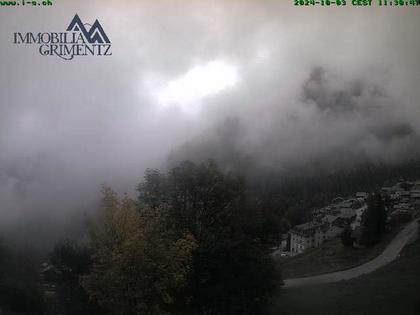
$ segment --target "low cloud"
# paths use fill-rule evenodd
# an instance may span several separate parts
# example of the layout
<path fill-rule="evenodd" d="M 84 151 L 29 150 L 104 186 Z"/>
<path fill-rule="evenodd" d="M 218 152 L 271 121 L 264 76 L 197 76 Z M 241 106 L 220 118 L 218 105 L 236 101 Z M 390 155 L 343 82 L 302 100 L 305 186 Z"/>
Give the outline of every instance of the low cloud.
<path fill-rule="evenodd" d="M 253 165 L 258 168 L 287 170 L 319 161 L 326 169 L 349 165 L 365 160 L 398 163 L 418 154 L 420 109 L 418 105 L 420 66 L 417 60 L 420 49 L 418 14 L 411 8 L 381 10 L 377 8 L 299 8 L 285 1 L 105 1 L 56 3 L 50 8 L 11 8 L 0 11 L 1 66 L 0 81 L 2 100 L 0 106 L 0 229 L 14 232 L 29 240 L 40 231 L 33 227 L 45 222 L 45 239 L 51 230 L 76 231 L 64 228 L 70 221 L 82 222 L 84 213 L 96 208 L 99 197 L 100 184 L 105 182 L 120 190 L 135 194 L 135 187 L 147 167 L 164 167 L 167 160 L 216 158 L 229 167 Z M 76 12 L 83 21 L 100 21 L 113 45 L 113 56 L 109 58 L 83 57 L 67 62 L 53 56 L 41 57 L 35 47 L 11 44 L 14 31 L 64 30 Z M 215 61 L 223 62 L 225 69 L 235 69 L 235 83 L 213 93 L 202 92 L 198 98 L 179 99 L 162 108 L 150 83 L 178 82 L 198 67 L 205 67 Z M 200 76 L 195 79 L 204 92 L 210 83 Z M 192 107 L 196 108 L 193 115 L 187 112 Z"/>

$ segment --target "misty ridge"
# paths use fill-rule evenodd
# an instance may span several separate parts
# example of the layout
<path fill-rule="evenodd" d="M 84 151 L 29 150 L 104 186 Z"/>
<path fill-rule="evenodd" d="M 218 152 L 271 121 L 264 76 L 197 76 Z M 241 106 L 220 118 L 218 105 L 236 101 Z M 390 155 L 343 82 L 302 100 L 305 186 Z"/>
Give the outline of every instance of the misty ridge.
<path fill-rule="evenodd" d="M 290 175 L 301 172 L 310 174 L 329 173 L 366 163 L 395 165 L 418 158 L 419 154 L 418 148 L 419 134 L 409 120 L 402 116 L 394 101 L 389 97 L 381 86 L 367 82 L 361 78 L 350 80 L 319 67 L 312 70 L 303 84 L 298 99 L 300 104 L 295 104 L 282 111 L 260 109 L 260 113 L 256 112 L 254 117 L 231 117 L 219 123 L 204 135 L 185 144 L 171 152 L 169 161 L 174 163 L 187 159 L 202 161 L 210 158 L 219 161 L 229 169 L 263 171 L 273 171 Z"/>
<path fill-rule="evenodd" d="M 408 119 L 401 114 L 394 101 L 380 85 L 370 83 L 360 78 L 351 80 L 320 67 L 315 67 L 308 74 L 300 89 L 296 103 L 285 104 L 280 111 L 274 106 L 266 108 L 254 106 L 229 117 L 221 119 L 208 128 L 172 150 L 159 165 L 145 165 L 165 170 L 187 160 L 199 163 L 213 159 L 226 171 L 245 175 L 251 186 L 274 181 L 270 191 L 274 195 L 284 193 L 293 179 L 312 178 L 316 182 L 318 178 L 333 176 L 342 172 L 357 172 L 367 166 L 383 173 L 376 185 L 386 180 L 399 178 L 401 173 L 394 171 L 416 163 L 419 156 L 418 147 L 419 135 Z M 47 195 L 42 191 L 40 179 L 46 180 L 51 165 L 40 156 L 37 160 L 32 159 L 18 160 L 3 165 L 2 180 L 3 202 L 5 207 L 16 207 L 10 199 L 18 200 L 25 217 L 24 224 L 20 223 L 19 211 L 12 215 L 11 224 L 5 231 L 17 239 L 19 244 L 28 244 L 26 240 L 35 234 L 42 248 L 49 246 L 59 239 L 69 235 L 83 237 L 86 218 L 94 214 L 98 205 L 95 191 L 99 191 L 100 182 L 90 177 L 85 199 L 81 201 L 76 182 L 82 179 L 74 178 L 64 170 L 63 176 L 70 176 L 69 182 L 64 178 L 64 186 L 52 188 Z M 286 214 L 287 206 L 278 204 L 280 213 Z M 51 197 L 61 209 L 56 210 L 50 205 Z M 399 174 L 387 179 L 388 170 Z M 300 187 L 288 188 L 300 190 L 305 189 L 303 181 Z M 141 179 L 142 175 L 139 169 L 136 178 Z M 106 183 L 112 184 L 114 177 Z M 334 191 L 330 197 L 341 191 Z M 296 193 L 296 201 L 301 194 Z M 52 216 L 50 211 L 58 211 Z M 126 187 L 124 191 L 133 190 Z"/>

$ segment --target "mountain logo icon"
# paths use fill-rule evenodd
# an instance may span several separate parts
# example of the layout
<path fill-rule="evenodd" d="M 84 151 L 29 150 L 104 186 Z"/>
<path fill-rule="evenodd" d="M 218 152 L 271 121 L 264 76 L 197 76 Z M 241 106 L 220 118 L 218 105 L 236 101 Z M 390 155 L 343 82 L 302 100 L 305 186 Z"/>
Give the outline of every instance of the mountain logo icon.
<path fill-rule="evenodd" d="M 109 39 L 98 20 L 96 19 L 92 26 L 87 23 L 83 23 L 79 16 L 76 14 L 67 29 L 67 31 L 82 32 L 83 36 L 84 36 L 88 43 L 93 44 L 97 43 L 100 44 L 110 43 Z"/>

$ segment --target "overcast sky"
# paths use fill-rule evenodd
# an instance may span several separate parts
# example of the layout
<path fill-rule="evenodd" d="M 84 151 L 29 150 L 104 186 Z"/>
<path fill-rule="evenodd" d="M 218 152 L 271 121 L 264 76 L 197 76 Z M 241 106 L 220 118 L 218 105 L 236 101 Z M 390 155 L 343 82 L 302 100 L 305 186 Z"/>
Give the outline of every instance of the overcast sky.
<path fill-rule="evenodd" d="M 27 228 L 35 218 L 48 217 L 53 223 L 88 210 L 97 199 L 101 183 L 107 183 L 119 190 L 133 192 L 146 167 L 163 167 L 170 153 L 183 157 L 206 158 L 229 146 L 264 165 L 279 167 L 335 156 L 395 162 L 417 154 L 419 146 L 420 91 L 418 87 L 420 72 L 419 8 L 362 7 L 358 8 L 294 7 L 291 1 L 244 1 L 78 1 L 55 0 L 53 7 L 0 7 L 0 221 L 0 225 L 30 235 Z M 76 12 L 86 24 L 99 20 L 112 43 L 112 57 L 77 57 L 70 62 L 56 57 L 38 55 L 37 46 L 12 45 L 14 32 L 64 31 Z"/>

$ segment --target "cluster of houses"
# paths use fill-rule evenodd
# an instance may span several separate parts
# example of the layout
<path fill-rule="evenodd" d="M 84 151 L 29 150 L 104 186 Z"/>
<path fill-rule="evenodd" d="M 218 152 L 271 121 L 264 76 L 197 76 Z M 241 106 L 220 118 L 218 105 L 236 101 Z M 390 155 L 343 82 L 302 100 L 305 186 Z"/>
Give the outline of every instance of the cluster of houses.
<path fill-rule="evenodd" d="M 416 181 L 414 182 L 401 182 L 396 185 L 389 187 L 382 187 L 381 191 L 384 196 L 386 196 L 389 205 L 388 206 L 389 218 L 391 223 L 397 224 L 402 221 L 408 221 L 420 215 L 420 181 Z"/>
<path fill-rule="evenodd" d="M 292 255 L 300 253 L 309 248 L 318 247 L 323 243 L 340 235 L 346 226 L 350 226 L 352 231 L 352 236 L 356 241 L 360 238 L 361 232 L 361 223 L 363 214 L 367 208 L 367 200 L 369 196 L 367 192 L 359 192 L 349 198 L 335 198 L 331 204 L 323 208 L 317 209 L 312 212 L 312 221 L 302 224 L 294 226 L 284 237 L 282 245 L 282 250 L 287 251 Z M 388 216 L 388 222 L 398 224 L 407 222 L 420 215 L 420 181 L 411 182 L 401 181 L 395 185 L 390 187 L 382 187 L 381 192 L 385 205 Z"/>
<path fill-rule="evenodd" d="M 312 222 L 301 224 L 293 227 L 288 234 L 288 239 L 286 247 L 292 254 L 300 253 L 309 248 L 318 247 L 323 243 L 340 235 L 345 227 L 349 224 L 355 231 L 360 225 L 362 216 L 367 207 L 366 202 L 368 195 L 366 192 L 361 192 L 350 198 L 335 198 L 331 204 L 323 208 L 312 211 Z"/>

